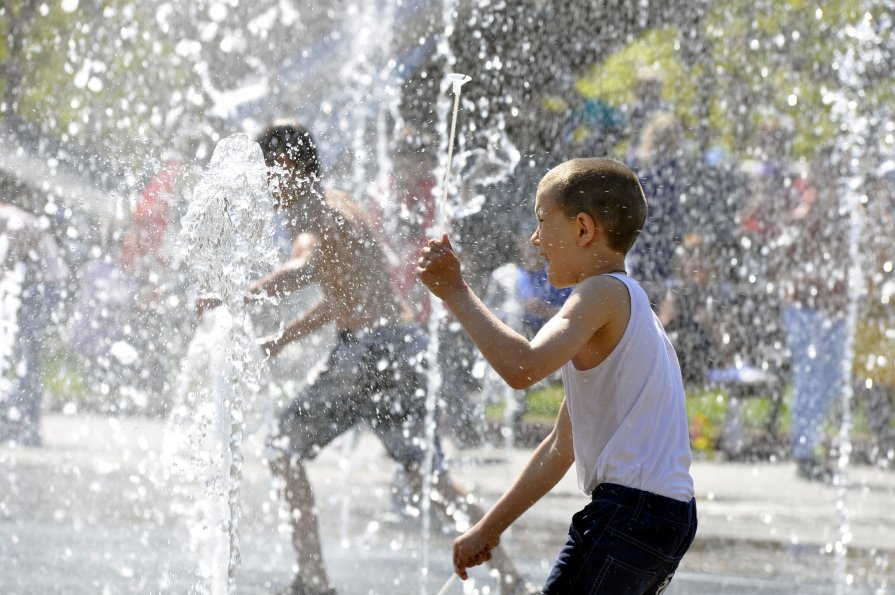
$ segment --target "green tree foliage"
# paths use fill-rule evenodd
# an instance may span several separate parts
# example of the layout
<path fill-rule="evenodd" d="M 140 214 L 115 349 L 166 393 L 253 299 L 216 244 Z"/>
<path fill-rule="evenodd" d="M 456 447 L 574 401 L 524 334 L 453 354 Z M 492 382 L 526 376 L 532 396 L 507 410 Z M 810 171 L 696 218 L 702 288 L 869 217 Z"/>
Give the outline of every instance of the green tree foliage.
<path fill-rule="evenodd" d="M 157 6 L 118 0 L 99 3 L 70 1 L 48 3 L 31 0 L 13 0 L 0 9 L 0 117 L 27 125 L 106 161 L 112 169 L 138 164 L 162 152 L 181 126 L 206 103 L 203 93 L 192 85 L 192 65 L 174 52 L 174 46 L 158 19 Z"/>
<path fill-rule="evenodd" d="M 804 0 L 731 0 L 712 4 L 700 23 L 709 47 L 706 53 L 685 61 L 681 50 L 688 32 L 670 28 L 649 30 L 592 68 L 578 81 L 577 89 L 584 98 L 601 98 L 619 106 L 632 101 L 638 69 L 651 66 L 662 73 L 665 81 L 664 97 L 690 127 L 698 118 L 699 86 L 708 85 L 709 132 L 713 144 L 721 144 L 737 153 L 748 152 L 762 126 L 790 122 L 793 130 L 793 155 L 810 158 L 817 148 L 831 141 L 841 124 L 831 112 L 832 97 L 842 89 L 843 68 L 855 69 L 857 93 L 861 112 L 879 121 L 883 128 L 895 102 L 895 89 L 891 75 L 895 46 L 892 33 L 893 2 L 863 2 L 859 0 L 833 0 L 821 3 Z M 892 146 L 891 133 L 884 142 Z"/>
<path fill-rule="evenodd" d="M 225 93 L 249 84 L 269 82 L 270 102 L 282 106 L 276 115 L 293 112 L 307 89 L 288 89 L 288 81 L 277 81 L 278 74 L 306 48 L 335 39 L 347 13 L 343 0 L 303 6 L 299 12 L 290 1 L 262 0 L 251 2 L 221 2 L 161 0 L 53 0 L 7 0 L 0 5 L 0 120 L 22 122 L 62 141 L 67 146 L 83 145 L 84 153 L 97 156 L 120 169 L 139 172 L 158 168 L 153 161 L 172 149 L 189 159 L 197 158 L 194 145 L 214 143 L 222 135 L 234 132 L 232 122 L 223 121 L 232 114 L 216 104 L 232 102 Z"/>
<path fill-rule="evenodd" d="M 679 116 L 686 122 L 692 125 L 696 117 L 694 102 L 697 96 L 698 72 L 701 66 L 697 64 L 684 64 L 679 55 L 679 32 L 671 28 L 649 30 L 598 65 L 593 66 L 586 75 L 577 81 L 576 88 L 583 97 L 589 99 L 602 99 L 616 106 L 628 104 L 633 101 L 638 73 L 645 68 L 653 69 L 660 73 L 666 83 L 663 88 L 663 99 L 674 105 Z"/>
<path fill-rule="evenodd" d="M 782 121 L 792 122 L 794 154 L 808 157 L 820 145 L 830 140 L 836 131 L 825 96 L 825 91 L 839 86 L 833 60 L 836 51 L 843 43 L 840 32 L 856 15 L 847 7 L 856 3 L 850 0 L 837 0 L 820 4 L 801 0 L 761 0 L 757 3 L 738 0 L 714 5 L 707 17 L 706 27 L 712 50 L 715 89 L 712 106 L 712 125 L 728 145 L 741 148 L 748 147 L 753 143 L 756 129 Z"/>

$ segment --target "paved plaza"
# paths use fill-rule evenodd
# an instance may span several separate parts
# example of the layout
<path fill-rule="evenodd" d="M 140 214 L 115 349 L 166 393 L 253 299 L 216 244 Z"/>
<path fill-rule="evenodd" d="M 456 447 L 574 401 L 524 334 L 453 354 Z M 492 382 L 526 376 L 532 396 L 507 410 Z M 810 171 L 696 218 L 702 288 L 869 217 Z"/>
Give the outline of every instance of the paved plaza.
<path fill-rule="evenodd" d="M 44 418 L 42 449 L 0 447 L 0 594 L 187 593 L 195 582 L 197 555 L 189 551 L 186 526 L 173 510 L 171 489 L 155 480 L 163 434 L 161 421 L 141 418 L 53 414 Z M 849 468 L 847 489 L 797 480 L 790 462 L 752 464 L 698 461 L 693 465 L 700 519 L 699 535 L 668 592 L 674 594 L 745 593 L 895 593 L 895 472 L 862 466 Z M 324 450 L 308 469 L 317 492 L 327 561 L 335 585 L 344 595 L 436 593 L 450 574 L 450 533 L 435 521 L 429 545 L 429 583 L 421 579 L 423 540 L 420 520 L 398 512 L 390 494 L 396 469 L 371 433 L 360 431 L 351 443 L 346 438 Z M 272 593 L 290 580 L 292 560 L 291 545 L 276 500 L 272 498 L 270 476 L 260 457 L 261 435 L 247 439 L 242 495 L 241 562 L 237 593 Z M 550 495 L 525 514 L 504 540 L 510 554 L 534 582 L 543 581 L 562 542 L 570 516 L 585 503 L 571 472 Z M 529 450 L 497 447 L 456 451 L 448 439 L 451 472 L 487 506 L 523 466 Z M 486 570 L 476 570 L 465 587 L 465 593 L 496 593 L 495 582 Z M 836 542 L 847 541 L 847 553 L 842 554 Z M 450 592 L 464 593 L 459 581 Z"/>

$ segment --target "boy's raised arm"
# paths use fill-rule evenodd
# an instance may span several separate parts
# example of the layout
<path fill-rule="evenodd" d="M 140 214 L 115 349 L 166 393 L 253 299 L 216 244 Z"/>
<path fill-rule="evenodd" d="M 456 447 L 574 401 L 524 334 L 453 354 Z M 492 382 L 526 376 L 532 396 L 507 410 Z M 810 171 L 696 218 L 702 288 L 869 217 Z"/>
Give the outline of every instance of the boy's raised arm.
<path fill-rule="evenodd" d="M 254 294 L 262 293 L 272 297 L 281 297 L 289 294 L 308 285 L 313 281 L 316 263 L 317 252 L 316 240 L 311 234 L 301 234 L 294 244 L 291 258 L 271 273 L 263 277 L 251 285 L 250 292 Z"/>
<path fill-rule="evenodd" d="M 526 388 L 546 377 L 574 357 L 599 329 L 603 327 L 616 312 L 612 305 L 611 293 L 604 295 L 608 283 L 618 283 L 599 279 L 587 279 L 575 289 L 557 315 L 548 321 L 531 342 L 498 319 L 474 293 L 462 277 L 460 263 L 446 235 L 439 241 L 433 240 L 422 250 L 417 269 L 420 278 L 436 296 L 442 299 L 464 328 L 492 367 L 511 387 L 518 389 Z"/>

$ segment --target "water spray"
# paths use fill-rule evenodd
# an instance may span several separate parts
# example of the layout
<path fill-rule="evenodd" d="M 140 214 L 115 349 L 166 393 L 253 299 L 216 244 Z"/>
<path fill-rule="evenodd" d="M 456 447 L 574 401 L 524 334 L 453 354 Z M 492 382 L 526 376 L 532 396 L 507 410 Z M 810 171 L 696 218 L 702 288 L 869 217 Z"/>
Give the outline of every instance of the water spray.
<path fill-rule="evenodd" d="M 438 592 L 437 595 L 446 595 L 455 581 L 458 575 L 454 572 L 447 580 Z"/>
<path fill-rule="evenodd" d="M 428 346 L 426 356 L 430 369 L 427 378 L 425 412 L 425 440 L 426 448 L 422 474 L 423 478 L 421 506 L 422 533 L 420 591 L 422 595 L 426 595 L 429 567 L 429 541 L 431 530 L 430 510 L 433 485 L 436 403 L 442 380 L 438 363 L 439 341 L 439 325 L 444 316 L 444 305 L 430 293 L 431 310 L 428 322 Z M 454 95 L 453 112 L 448 144 L 448 149 L 440 208 L 440 229 L 442 237 L 446 232 L 448 183 L 450 176 L 461 86 L 472 78 L 463 74 L 452 73 L 447 75 L 447 80 L 451 82 Z M 451 579 L 439 593 L 444 593 L 452 581 Z"/>
<path fill-rule="evenodd" d="M 208 356 L 210 387 L 193 388 L 190 373 L 183 376 L 183 389 L 170 419 L 166 440 L 174 444 L 170 457 L 176 473 L 180 460 L 186 473 L 182 480 L 204 482 L 202 497 L 197 497 L 190 482 L 181 487 L 189 500 L 189 529 L 197 535 L 195 549 L 199 556 L 197 589 L 217 595 L 235 593 L 240 564 L 239 541 L 242 510 L 243 442 L 246 432 L 246 421 L 262 411 L 265 367 L 256 346 L 251 318 L 244 302 L 244 291 L 258 271 L 275 267 L 278 259 L 270 240 L 273 236 L 273 200 L 267 185 L 268 172 L 260 147 L 243 133 L 220 140 L 196 188 L 182 221 L 179 243 L 182 254 L 188 255 L 190 278 L 199 292 L 219 296 L 220 306 L 209 326 L 202 325 L 190 347 L 190 356 L 201 356 L 203 347 L 212 349 Z"/>
<path fill-rule="evenodd" d="M 454 98 L 451 123 L 448 146 L 448 153 L 442 190 L 440 225 L 441 236 L 446 232 L 447 198 L 455 138 L 456 127 L 461 89 L 462 85 L 471 80 L 469 76 L 457 73 L 452 73 L 447 75 L 447 80 L 451 82 Z"/>

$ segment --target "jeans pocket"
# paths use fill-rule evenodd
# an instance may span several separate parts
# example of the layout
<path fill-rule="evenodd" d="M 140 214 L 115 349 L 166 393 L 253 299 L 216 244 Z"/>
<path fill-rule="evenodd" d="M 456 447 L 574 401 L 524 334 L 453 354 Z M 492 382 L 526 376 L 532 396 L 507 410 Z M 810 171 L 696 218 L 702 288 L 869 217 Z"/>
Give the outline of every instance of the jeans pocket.
<path fill-rule="evenodd" d="M 659 519 L 646 514 L 636 519 L 626 515 L 621 515 L 613 521 L 607 529 L 610 534 L 636 548 L 664 562 L 677 562 L 682 557 L 685 543 L 691 536 L 690 524 L 680 523 L 664 519 Z"/>
<path fill-rule="evenodd" d="M 611 523 L 620 509 L 619 505 L 606 501 L 595 500 L 573 515 L 572 520 L 572 527 L 584 545 L 585 549 L 589 549 L 588 545 L 599 538 Z"/>
<path fill-rule="evenodd" d="M 587 593 L 591 595 L 601 595 L 642 594 L 654 579 L 655 572 L 647 572 L 628 564 L 621 560 L 610 556 L 605 561 L 594 583 Z"/>

